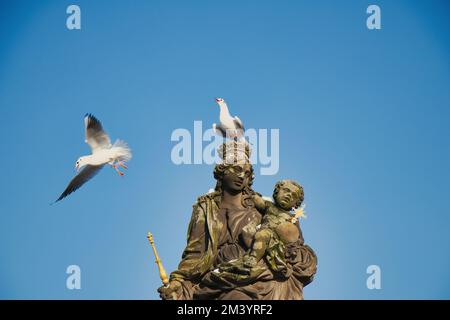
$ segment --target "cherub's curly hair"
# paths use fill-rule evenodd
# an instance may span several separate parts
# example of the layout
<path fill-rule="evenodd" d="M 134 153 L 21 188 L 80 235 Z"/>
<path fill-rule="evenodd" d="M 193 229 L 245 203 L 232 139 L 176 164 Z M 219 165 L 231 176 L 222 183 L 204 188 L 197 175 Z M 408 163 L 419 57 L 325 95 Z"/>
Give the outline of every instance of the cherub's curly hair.
<path fill-rule="evenodd" d="M 220 202 L 220 198 L 222 194 L 222 183 L 224 176 L 225 171 L 229 168 L 235 166 L 242 166 L 246 169 L 250 169 L 250 175 L 248 184 L 244 185 L 242 193 L 243 194 L 242 201 L 242 205 L 247 208 L 250 207 L 254 207 L 253 195 L 256 194 L 252 188 L 254 177 L 254 171 L 252 166 L 250 163 L 235 165 L 229 164 L 225 164 L 221 163 L 216 165 L 214 171 L 214 177 L 217 181 L 214 193 L 215 200 Z"/>
<path fill-rule="evenodd" d="M 296 209 L 301 206 L 301 205 L 304 200 L 304 191 L 302 186 L 298 183 L 292 180 L 282 180 L 278 182 L 277 182 L 274 189 L 273 195 L 273 199 L 276 199 L 276 197 L 280 188 L 281 187 L 287 183 L 293 184 L 295 186 L 299 189 L 299 198 L 297 202 L 294 207 Z"/>

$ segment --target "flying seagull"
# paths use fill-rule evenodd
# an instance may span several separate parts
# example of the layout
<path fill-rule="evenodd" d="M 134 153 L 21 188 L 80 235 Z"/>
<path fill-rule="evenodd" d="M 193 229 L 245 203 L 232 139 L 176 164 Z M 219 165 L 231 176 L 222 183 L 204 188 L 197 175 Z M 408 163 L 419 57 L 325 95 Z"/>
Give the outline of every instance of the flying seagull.
<path fill-rule="evenodd" d="M 220 108 L 220 112 L 219 117 L 220 122 L 219 125 L 213 124 L 213 129 L 216 134 L 220 135 L 225 138 L 227 137 L 236 140 L 243 137 L 244 131 L 245 130 L 242 121 L 236 116 L 232 117 L 229 112 L 227 105 L 222 98 L 217 98 L 215 99 L 218 104 Z"/>
<path fill-rule="evenodd" d="M 131 151 L 125 141 L 118 140 L 112 145 L 108 135 L 103 129 L 101 122 L 91 114 L 86 114 L 84 118 L 85 128 L 85 142 L 91 147 L 92 153 L 91 155 L 83 156 L 76 161 L 75 168 L 77 169 L 78 173 L 71 181 L 64 191 L 56 201 L 56 203 L 81 187 L 85 183 L 95 176 L 103 167 L 106 163 L 112 166 L 121 177 L 125 174 L 118 169 L 117 165 L 125 169 L 127 168 L 124 162 L 129 161 L 132 156 Z"/>

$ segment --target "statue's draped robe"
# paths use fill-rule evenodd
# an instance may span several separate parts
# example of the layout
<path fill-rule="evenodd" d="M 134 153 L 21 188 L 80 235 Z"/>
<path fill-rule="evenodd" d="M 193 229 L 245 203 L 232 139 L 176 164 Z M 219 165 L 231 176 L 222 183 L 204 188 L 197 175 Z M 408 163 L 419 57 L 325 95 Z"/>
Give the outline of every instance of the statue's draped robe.
<path fill-rule="evenodd" d="M 182 290 L 178 299 L 303 299 L 303 287 L 311 282 L 316 271 L 317 265 L 317 259 L 312 249 L 303 243 L 303 239 L 301 233 L 298 241 L 290 246 L 287 256 L 289 270 L 288 275 L 280 278 L 264 265 L 264 258 L 260 262 L 264 271 L 253 278 L 247 278 L 245 283 L 233 281 L 219 277 L 215 271 L 220 263 L 240 258 L 249 248 L 249 242 L 256 231 L 255 227 L 261 222 L 261 215 L 253 207 L 245 210 L 220 210 L 220 197 L 214 193 L 201 196 L 194 206 L 191 220 L 188 227 L 187 244 L 182 256 L 178 269 L 170 275 L 171 280 L 177 279 L 182 283 Z"/>

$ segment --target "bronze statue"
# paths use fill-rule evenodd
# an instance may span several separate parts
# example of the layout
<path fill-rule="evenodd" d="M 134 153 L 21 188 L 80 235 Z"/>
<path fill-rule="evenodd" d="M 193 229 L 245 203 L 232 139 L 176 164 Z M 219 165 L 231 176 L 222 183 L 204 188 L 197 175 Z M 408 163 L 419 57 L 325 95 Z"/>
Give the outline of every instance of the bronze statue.
<path fill-rule="evenodd" d="M 163 299 L 303 299 L 303 287 L 312 282 L 317 266 L 317 259 L 313 250 L 304 243 L 298 220 L 293 224 L 289 210 L 299 206 L 303 200 L 303 188 L 293 181 L 285 180 L 278 183 L 274 191 L 275 204 L 264 200 L 252 188 L 254 176 L 252 166 L 248 160 L 251 153 L 247 144 L 243 149 L 235 148 L 242 142 L 230 141 L 222 146 L 221 159 L 236 159 L 236 161 L 226 161 L 215 166 L 214 177 L 217 181 L 214 191 L 199 197 L 194 205 L 191 219 L 188 227 L 187 244 L 177 270 L 171 273 L 169 285 L 160 287 L 158 291 Z M 237 154 L 236 150 L 244 150 L 244 156 Z"/>

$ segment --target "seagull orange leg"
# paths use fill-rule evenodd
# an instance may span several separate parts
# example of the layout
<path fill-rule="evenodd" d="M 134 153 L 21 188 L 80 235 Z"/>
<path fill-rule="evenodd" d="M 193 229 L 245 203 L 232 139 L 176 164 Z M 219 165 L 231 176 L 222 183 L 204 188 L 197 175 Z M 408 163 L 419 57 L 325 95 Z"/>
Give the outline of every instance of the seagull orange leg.
<path fill-rule="evenodd" d="M 112 166 L 120 176 L 123 176 L 125 174 L 119 170 L 115 164 L 112 165 Z"/>
<path fill-rule="evenodd" d="M 120 166 L 125 169 L 129 168 L 123 163 L 124 162 L 118 161 L 118 162 L 119 166 Z"/>

